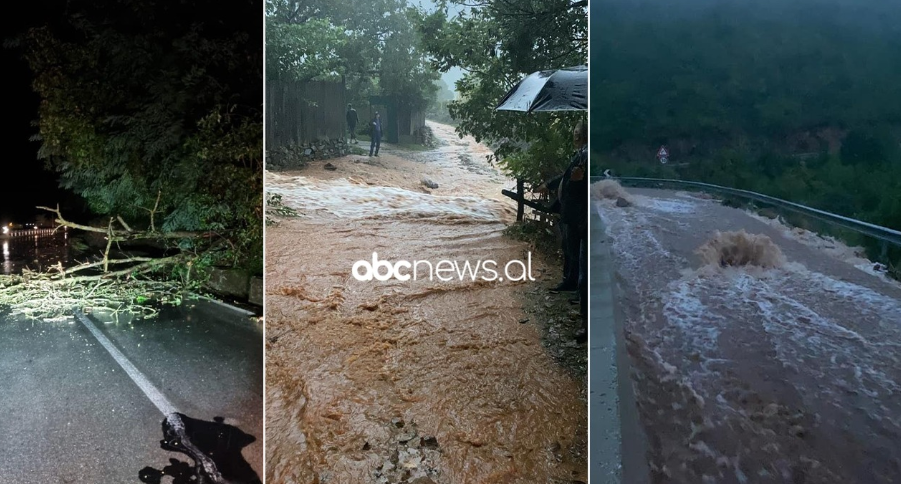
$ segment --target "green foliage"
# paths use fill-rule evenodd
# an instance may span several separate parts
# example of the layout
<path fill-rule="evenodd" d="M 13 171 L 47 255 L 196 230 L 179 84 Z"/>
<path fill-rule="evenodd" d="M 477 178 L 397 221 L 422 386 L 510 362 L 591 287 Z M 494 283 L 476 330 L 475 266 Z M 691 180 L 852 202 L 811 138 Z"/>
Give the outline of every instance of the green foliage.
<path fill-rule="evenodd" d="M 60 175 L 60 184 L 85 198 L 94 213 L 121 216 L 135 228 L 149 227 L 152 209 L 157 232 L 197 231 L 225 240 L 225 250 L 216 253 L 217 260 L 262 272 L 262 66 L 261 39 L 246 19 L 258 16 L 263 4 L 250 1 L 231 3 L 227 8 L 211 1 L 189 4 L 119 0 L 99 6 L 89 2 L 70 1 L 67 21 L 30 30 L 21 41 L 25 56 L 35 74 L 34 88 L 41 98 L 39 117 L 40 157 Z M 212 240 L 179 242 L 179 247 L 195 251 Z"/>
<path fill-rule="evenodd" d="M 565 166 L 573 149 L 572 129 L 582 113 L 538 113 L 531 115 L 494 110 L 503 95 L 525 76 L 535 71 L 560 68 L 585 64 L 587 57 L 587 2 L 573 2 L 569 0 L 534 0 L 515 2 L 488 0 L 473 6 L 463 0 L 439 1 L 439 8 L 431 14 L 419 13 L 418 26 L 436 69 L 446 71 L 453 67 L 462 68 L 466 74 L 456 85 L 460 98 L 448 104 L 449 113 L 457 123 L 457 132 L 490 144 L 501 167 L 508 175 L 526 178 L 536 184 Z M 452 19 L 446 18 L 449 5 L 466 6 L 464 13 Z"/>
<path fill-rule="evenodd" d="M 429 106 L 426 115 L 427 118 L 437 122 L 456 126 L 457 122 L 451 117 L 449 109 L 450 104 L 455 100 L 456 94 L 447 84 L 443 79 L 439 78 L 435 83 L 437 90 L 435 98 Z"/>
<path fill-rule="evenodd" d="M 866 165 L 870 166 L 882 164 L 891 161 L 901 160 L 901 152 L 896 138 L 891 134 L 890 130 L 884 127 L 869 129 L 858 128 L 849 132 L 843 140 L 840 155 L 843 163 L 853 165 Z"/>
<path fill-rule="evenodd" d="M 302 24 L 287 24 L 279 22 L 276 17 L 266 17 L 266 66 L 271 78 L 303 81 L 339 78 L 345 72 L 338 55 L 347 41 L 341 28 L 331 24 L 327 19 L 312 19 Z"/>
<path fill-rule="evenodd" d="M 573 132 L 573 124 L 565 117 L 548 117 L 546 132 L 543 137 L 534 139 L 527 150 L 517 151 L 498 161 L 498 165 L 504 173 L 522 178 L 527 182 L 540 183 L 564 171 L 567 167 L 574 153 Z"/>
<path fill-rule="evenodd" d="M 661 0 L 607 0 L 592 11 L 591 94 L 592 173 L 608 168 L 623 176 L 677 177 L 751 190 L 891 228 L 901 229 L 901 150 L 897 129 L 901 126 L 901 29 L 901 13 L 892 2 L 862 2 L 849 0 L 743 1 L 692 0 L 678 3 Z M 874 241 L 833 228 L 825 231 L 866 247 L 873 259 L 882 253 Z M 673 168 L 652 161 L 659 144 L 669 144 L 673 161 L 688 164 Z M 901 250 L 891 250 L 889 260 L 901 261 Z M 815 229 L 820 224 L 795 219 L 795 223 Z"/>
<path fill-rule="evenodd" d="M 451 117 L 449 109 L 450 101 L 442 101 L 433 103 L 426 112 L 426 118 L 433 121 L 454 126 L 457 126 L 457 121 Z"/>
<path fill-rule="evenodd" d="M 901 16 L 890 2 L 857 2 L 848 0 L 742 1 L 693 0 L 679 3 L 660 0 L 608 0 L 592 11 L 591 91 L 592 95 L 592 146 L 605 152 L 633 142 L 649 146 L 649 152 L 666 140 L 690 139 L 704 143 L 714 151 L 725 139 L 737 143 L 740 137 L 748 137 L 757 145 L 811 129 L 865 127 L 874 123 L 901 123 L 901 85 L 896 80 L 901 61 L 901 32 L 897 28 Z"/>
<path fill-rule="evenodd" d="M 348 154 L 352 155 L 363 156 L 368 155 L 368 151 L 365 149 L 359 146 L 355 145 L 352 145 L 348 146 Z"/>
<path fill-rule="evenodd" d="M 347 0 L 328 1 L 320 0 L 267 0 L 266 9 L 267 40 L 267 76 L 272 80 L 287 79 L 301 81 L 345 78 L 350 102 L 359 107 L 368 106 L 370 95 L 397 96 L 400 102 L 416 109 L 425 109 L 434 98 L 437 88 L 434 83 L 438 76 L 425 60 L 419 35 L 410 23 L 413 13 L 404 0 L 369 0 L 362 2 Z"/>
<path fill-rule="evenodd" d="M 277 193 L 267 193 L 266 208 L 266 226 L 274 226 L 278 224 L 277 220 L 270 218 L 270 216 L 281 217 L 297 217 L 298 213 L 293 209 L 285 205 L 282 201 L 282 195 Z"/>
<path fill-rule="evenodd" d="M 294 217 L 298 216 L 297 212 L 293 209 L 285 205 L 282 201 L 282 195 L 277 193 L 267 193 L 267 213 L 280 216 Z"/>
<path fill-rule="evenodd" d="M 506 227 L 503 232 L 504 235 L 513 239 L 528 243 L 545 257 L 559 258 L 561 253 L 561 248 L 560 244 L 561 236 L 545 223 L 527 219 L 522 222 L 517 222 Z"/>
<path fill-rule="evenodd" d="M 452 101 L 456 98 L 456 94 L 452 88 L 441 78 L 434 81 L 437 88 L 436 98 L 435 96 L 434 104 L 439 104 L 442 102 L 447 102 Z"/>

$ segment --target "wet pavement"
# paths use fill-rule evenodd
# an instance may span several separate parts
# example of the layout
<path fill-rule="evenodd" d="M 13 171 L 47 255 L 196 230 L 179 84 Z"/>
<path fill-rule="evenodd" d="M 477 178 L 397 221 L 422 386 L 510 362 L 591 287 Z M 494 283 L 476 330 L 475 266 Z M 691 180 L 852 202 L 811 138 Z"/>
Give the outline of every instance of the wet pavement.
<path fill-rule="evenodd" d="M 649 483 L 646 456 L 646 441 L 635 406 L 635 394 L 630 375 L 631 368 L 627 354 L 623 329 L 623 314 L 618 302 L 620 292 L 617 288 L 614 256 L 600 216 L 596 211 L 590 214 L 590 353 L 590 483 L 595 484 L 622 483 Z"/>
<path fill-rule="evenodd" d="M 0 454 L 0 481 L 12 483 L 96 483 L 185 482 L 189 457 L 161 449 L 163 415 L 95 337 L 76 318 L 66 322 L 44 323 L 11 318 L 4 314 L 0 319 L 0 439 L 5 439 Z M 184 416 L 197 445 L 214 454 L 225 478 L 250 483 L 262 475 L 263 350 L 262 332 L 255 319 L 208 301 L 198 301 L 165 310 L 158 319 L 128 323 L 101 316 L 87 315 L 107 339 Z"/>
<path fill-rule="evenodd" d="M 69 233 L 60 230 L 50 235 L 14 237 L 0 236 L 0 252 L 2 252 L 2 265 L 0 265 L 0 274 L 16 274 L 27 268 L 33 271 L 43 271 L 49 266 L 55 265 L 60 262 L 67 266 L 72 263 L 72 253 L 69 248 Z"/>
<path fill-rule="evenodd" d="M 629 188 L 634 205 L 618 206 L 613 199 L 592 202 L 611 246 L 625 339 L 631 361 L 637 411 L 648 440 L 647 461 L 652 482 L 899 482 L 901 471 L 901 285 L 884 277 L 873 265 L 842 244 L 720 203 L 698 193 Z M 769 263 L 777 253 L 785 259 L 774 268 L 710 266 L 710 256 L 695 252 L 719 231 L 738 231 L 767 237 L 772 244 L 758 249 Z"/>

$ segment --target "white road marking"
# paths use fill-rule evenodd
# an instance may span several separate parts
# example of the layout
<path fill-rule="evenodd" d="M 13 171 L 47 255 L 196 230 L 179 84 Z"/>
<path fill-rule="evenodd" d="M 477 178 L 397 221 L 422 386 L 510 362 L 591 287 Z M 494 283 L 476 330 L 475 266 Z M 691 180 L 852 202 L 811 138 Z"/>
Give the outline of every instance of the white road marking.
<path fill-rule="evenodd" d="M 147 397 L 159 410 L 164 416 L 168 418 L 173 414 L 177 413 L 177 410 L 168 400 L 122 353 L 119 349 L 115 347 L 103 333 L 80 311 L 75 311 L 75 315 L 86 327 L 98 341 L 108 352 L 112 357 L 123 369 L 133 381 L 144 393 Z"/>
<path fill-rule="evenodd" d="M 202 464 L 206 473 L 214 483 L 223 483 L 224 481 L 215 464 L 207 455 L 194 446 L 185 431 L 185 427 L 180 415 L 176 409 L 156 387 L 126 358 L 92 322 L 89 318 L 77 309 L 75 315 L 122 368 L 147 397 L 165 417 L 170 426 L 175 430 L 176 435 L 185 447 L 195 452 L 197 457 L 196 461 Z"/>

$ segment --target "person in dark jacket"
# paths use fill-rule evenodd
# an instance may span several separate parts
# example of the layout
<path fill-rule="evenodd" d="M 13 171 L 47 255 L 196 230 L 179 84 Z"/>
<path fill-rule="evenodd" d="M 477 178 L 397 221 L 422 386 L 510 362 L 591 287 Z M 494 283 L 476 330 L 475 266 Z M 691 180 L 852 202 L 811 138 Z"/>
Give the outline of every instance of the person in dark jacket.
<path fill-rule="evenodd" d="M 588 230 L 587 123 L 582 120 L 573 130 L 574 143 L 578 149 L 571 159 L 568 168 L 560 175 L 539 186 L 538 191 L 556 190 L 558 198 L 561 230 L 563 237 L 564 268 L 563 281 L 553 290 L 558 291 L 579 291 L 580 311 L 583 320 L 582 329 L 577 337 L 579 341 L 587 340 L 587 238 Z"/>
<path fill-rule="evenodd" d="M 357 111 L 353 108 L 351 104 L 348 104 L 348 109 L 346 115 L 346 120 L 348 125 L 350 137 L 350 142 L 355 143 L 357 142 L 355 133 L 358 122 L 358 118 Z"/>
<path fill-rule="evenodd" d="M 382 134 L 382 123 L 379 112 L 375 112 L 375 115 L 370 125 L 371 141 L 370 152 L 369 156 L 372 157 L 374 153 L 377 158 Z"/>

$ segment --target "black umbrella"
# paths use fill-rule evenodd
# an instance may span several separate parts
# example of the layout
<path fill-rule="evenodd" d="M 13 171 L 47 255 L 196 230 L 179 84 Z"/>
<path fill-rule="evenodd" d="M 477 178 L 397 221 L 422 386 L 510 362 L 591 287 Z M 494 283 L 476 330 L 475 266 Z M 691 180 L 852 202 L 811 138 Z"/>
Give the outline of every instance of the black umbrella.
<path fill-rule="evenodd" d="M 582 111 L 587 110 L 588 102 L 587 98 L 588 90 L 588 66 L 578 66 L 561 69 L 541 71 L 530 74 L 509 91 L 495 110 L 519 111 L 529 113 L 537 111 Z"/>

